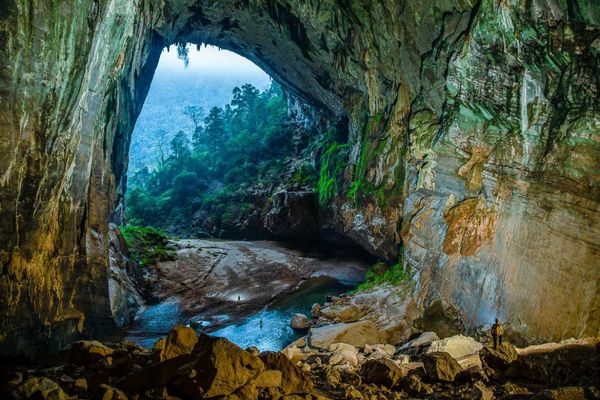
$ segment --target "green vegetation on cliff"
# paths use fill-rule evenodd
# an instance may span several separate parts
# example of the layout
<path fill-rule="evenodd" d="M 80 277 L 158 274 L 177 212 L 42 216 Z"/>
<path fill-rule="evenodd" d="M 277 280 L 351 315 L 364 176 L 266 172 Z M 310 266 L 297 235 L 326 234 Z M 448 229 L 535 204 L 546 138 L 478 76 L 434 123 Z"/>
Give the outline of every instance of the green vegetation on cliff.
<path fill-rule="evenodd" d="M 383 262 L 379 262 L 370 267 L 368 271 L 365 274 L 365 281 L 360 284 L 354 291 L 357 292 L 367 290 L 379 285 L 386 283 L 398 286 L 410 281 L 411 279 L 410 275 L 403 267 L 401 260 L 398 262 L 390 266 Z"/>
<path fill-rule="evenodd" d="M 172 260 L 175 256 L 175 251 L 168 247 L 168 238 L 165 233 L 158 229 L 150 227 L 142 227 L 130 225 L 120 227 L 121 232 L 125 240 L 132 259 L 142 266 L 148 266 L 153 264 L 158 261 Z"/>
<path fill-rule="evenodd" d="M 317 184 L 317 191 L 319 195 L 319 201 L 321 205 L 325 205 L 333 196 L 339 192 L 338 183 L 341 179 L 340 175 L 343 171 L 346 165 L 345 163 L 348 155 L 347 151 L 350 145 L 346 144 L 342 144 L 334 142 L 328 145 L 322 157 L 320 171 L 319 180 Z"/>

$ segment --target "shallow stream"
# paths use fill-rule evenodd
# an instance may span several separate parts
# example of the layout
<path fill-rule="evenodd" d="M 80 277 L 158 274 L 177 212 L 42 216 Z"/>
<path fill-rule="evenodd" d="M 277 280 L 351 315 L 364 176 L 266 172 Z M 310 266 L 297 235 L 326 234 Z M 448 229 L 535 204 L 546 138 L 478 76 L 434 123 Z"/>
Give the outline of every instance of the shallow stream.
<path fill-rule="evenodd" d="M 126 334 L 125 339 L 146 347 L 151 348 L 158 338 L 164 337 L 173 326 L 179 323 L 191 324 L 199 333 L 203 331 L 215 336 L 224 337 L 244 348 L 254 345 L 262 351 L 278 351 L 305 334 L 297 331 L 288 326 L 293 313 L 303 313 L 310 317 L 310 309 L 314 303 L 323 303 L 327 296 L 338 295 L 352 289 L 355 284 L 340 281 L 328 276 L 320 276 L 307 279 L 291 292 L 276 299 L 265 308 L 252 315 L 240 323 L 227 322 L 229 318 L 226 314 L 209 320 L 185 319 L 179 303 L 176 299 L 165 301 L 147 308 L 138 316 Z M 216 323 L 221 327 L 211 332 L 211 327 Z"/>

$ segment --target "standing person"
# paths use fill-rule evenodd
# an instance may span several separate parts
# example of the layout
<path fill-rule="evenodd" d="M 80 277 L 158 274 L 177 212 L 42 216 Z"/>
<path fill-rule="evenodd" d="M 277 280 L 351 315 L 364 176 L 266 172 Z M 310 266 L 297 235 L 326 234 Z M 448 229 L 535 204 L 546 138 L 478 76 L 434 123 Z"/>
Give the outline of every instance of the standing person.
<path fill-rule="evenodd" d="M 503 328 L 498 319 L 496 318 L 491 330 L 491 332 L 493 339 L 494 345 L 494 349 L 497 349 L 497 344 L 498 344 L 502 345 L 502 341 L 503 341 L 502 337 L 503 333 Z"/>

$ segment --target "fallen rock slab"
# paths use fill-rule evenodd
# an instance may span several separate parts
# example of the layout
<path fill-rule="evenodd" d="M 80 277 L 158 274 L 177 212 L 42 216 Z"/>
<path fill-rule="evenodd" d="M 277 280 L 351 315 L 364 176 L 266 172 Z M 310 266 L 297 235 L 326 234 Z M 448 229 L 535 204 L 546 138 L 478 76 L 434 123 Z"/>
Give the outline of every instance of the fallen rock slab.
<path fill-rule="evenodd" d="M 351 323 L 342 323 L 329 325 L 310 329 L 310 342 L 311 346 L 323 349 L 327 349 L 334 343 L 346 343 L 358 347 L 363 347 L 367 344 L 379 344 L 379 333 L 374 323 L 368 320 Z"/>
<path fill-rule="evenodd" d="M 427 353 L 440 352 L 444 352 L 449 353 L 452 357 L 456 359 L 473 354 L 477 354 L 483 347 L 483 345 L 471 337 L 460 335 L 456 335 L 440 340 L 435 340 L 430 343 Z"/>

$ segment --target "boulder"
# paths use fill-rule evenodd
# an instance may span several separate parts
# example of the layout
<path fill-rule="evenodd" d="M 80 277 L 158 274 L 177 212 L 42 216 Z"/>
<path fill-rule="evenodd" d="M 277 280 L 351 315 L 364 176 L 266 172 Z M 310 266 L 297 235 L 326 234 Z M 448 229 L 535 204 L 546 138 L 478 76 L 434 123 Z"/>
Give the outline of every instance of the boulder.
<path fill-rule="evenodd" d="M 489 380 L 487 375 L 483 369 L 477 366 L 472 366 L 464 369 L 456 376 L 455 381 L 462 383 L 472 383 L 476 382 L 481 381 L 485 383 Z"/>
<path fill-rule="evenodd" d="M 265 370 L 258 375 L 252 382 L 255 387 L 259 388 L 282 387 L 282 375 L 281 371 L 275 370 Z"/>
<path fill-rule="evenodd" d="M 366 344 L 364 348 L 364 354 L 380 353 L 391 357 L 392 356 L 394 355 L 396 350 L 395 346 L 388 344 L 382 344 L 370 345 Z"/>
<path fill-rule="evenodd" d="M 86 379 L 84 378 L 79 378 L 75 380 L 73 384 L 73 389 L 78 392 L 81 391 L 86 391 L 88 388 L 88 384 Z"/>
<path fill-rule="evenodd" d="M 434 392 L 431 386 L 427 384 L 422 382 L 418 374 L 409 374 L 401 379 L 398 383 L 397 387 L 412 396 L 425 397 L 429 396 Z"/>
<path fill-rule="evenodd" d="M 313 386 L 310 376 L 295 365 L 286 357 L 281 352 L 262 352 L 260 358 L 268 370 L 273 370 L 280 371 L 282 380 L 282 388 L 286 395 L 297 393 L 307 393 L 311 391 Z"/>
<path fill-rule="evenodd" d="M 259 389 L 251 383 L 250 383 L 240 388 L 233 394 L 226 397 L 227 400 L 251 400 L 258 399 L 260 395 L 259 393 Z"/>
<path fill-rule="evenodd" d="M 201 396 L 208 397 L 227 396 L 243 386 L 264 370 L 264 364 L 259 358 L 243 350 L 236 345 L 223 338 L 218 338 L 202 335 L 198 342 L 197 348 L 193 354 L 194 358 L 193 370 L 180 380 L 178 388 L 188 397 L 196 398 Z"/>
<path fill-rule="evenodd" d="M 352 345 L 345 343 L 334 343 L 329 346 L 329 351 L 334 352 L 348 352 L 356 354 L 358 353 L 358 349 Z"/>
<path fill-rule="evenodd" d="M 183 355 L 165 361 L 152 363 L 130 374 L 115 382 L 113 385 L 130 394 L 139 394 L 151 389 L 164 387 L 167 383 L 171 382 L 178 376 L 184 373 L 191 373 L 194 366 L 194 355 Z M 189 368 L 185 368 L 187 365 Z"/>
<path fill-rule="evenodd" d="M 161 337 L 154 343 L 152 350 L 154 352 L 159 352 L 163 349 L 165 345 L 166 339 Z"/>
<path fill-rule="evenodd" d="M 333 353 L 329 360 L 329 365 L 348 365 L 352 367 L 356 367 L 359 363 L 356 352 L 341 350 L 343 351 L 337 351 Z"/>
<path fill-rule="evenodd" d="M 321 311 L 322 307 L 319 303 L 315 303 L 311 308 L 311 314 L 313 317 L 314 318 L 319 318 L 321 315 Z"/>
<path fill-rule="evenodd" d="M 434 341 L 440 340 L 435 332 L 424 332 L 400 346 L 399 350 L 407 353 L 409 349 L 415 352 L 425 347 L 430 345 Z"/>
<path fill-rule="evenodd" d="M 84 365 L 105 360 L 109 365 L 112 361 L 113 349 L 112 349 L 97 341 L 78 341 L 72 345 L 69 351 L 68 358 L 69 362 L 79 365 Z"/>
<path fill-rule="evenodd" d="M 456 359 L 460 366 L 464 369 L 472 367 L 476 367 L 483 368 L 483 363 L 482 365 L 481 359 L 478 354 L 473 354 L 465 356 Z"/>
<path fill-rule="evenodd" d="M 164 361 L 176 357 L 186 354 L 190 354 L 194 349 L 198 341 L 198 338 L 195 331 L 191 328 L 180 325 L 176 325 L 169 333 L 160 354 L 160 361 Z"/>
<path fill-rule="evenodd" d="M 501 387 L 501 393 L 506 397 L 514 398 L 525 397 L 532 395 L 531 391 L 527 388 L 516 384 L 512 382 L 505 382 Z"/>
<path fill-rule="evenodd" d="M 57 383 L 50 379 L 45 377 L 30 377 L 23 381 L 17 388 L 15 392 L 18 398 L 30 398 L 35 395 L 39 396 L 44 399 L 51 398 L 60 400 L 69 398 L 68 397 Z"/>
<path fill-rule="evenodd" d="M 388 359 L 372 359 L 366 361 L 361 368 L 361 375 L 365 382 L 381 385 L 383 385 L 390 388 L 395 385 L 398 380 L 402 377 L 402 371 L 394 362 Z"/>
<path fill-rule="evenodd" d="M 306 359 L 308 356 L 302 352 L 302 350 L 294 346 L 289 346 L 285 348 L 280 352 L 283 354 L 293 363 L 297 363 L 298 361 L 302 361 Z"/>
<path fill-rule="evenodd" d="M 400 366 L 403 372 L 403 375 L 415 374 L 418 375 L 423 378 L 426 376 L 424 365 L 422 362 L 409 362 L 406 364 L 401 364 Z"/>
<path fill-rule="evenodd" d="M 294 329 L 301 330 L 305 330 L 309 328 L 310 328 L 310 321 L 306 315 L 297 313 L 292 316 L 290 323 L 290 326 Z"/>
<path fill-rule="evenodd" d="M 492 390 L 487 387 L 481 382 L 475 382 L 471 389 L 470 396 L 471 400 L 494 400 L 494 394 Z"/>
<path fill-rule="evenodd" d="M 124 376 L 133 371 L 136 366 L 135 362 L 133 358 L 130 354 L 126 353 L 119 357 L 115 357 L 112 364 L 109 369 L 110 376 Z"/>
<path fill-rule="evenodd" d="M 128 400 L 128 398 L 126 394 L 122 391 L 106 384 L 101 384 L 100 387 L 103 391 L 103 393 L 102 400 Z"/>
<path fill-rule="evenodd" d="M 562 388 L 550 389 L 542 390 L 534 399 L 547 400 L 586 400 L 585 392 L 584 388 L 580 387 L 560 387 Z"/>
<path fill-rule="evenodd" d="M 426 353 L 441 352 L 445 352 L 450 354 L 453 358 L 457 359 L 469 355 L 478 353 L 484 346 L 471 337 L 460 335 L 457 335 L 440 340 L 436 340 L 432 341 Z"/>
<path fill-rule="evenodd" d="M 260 353 L 260 351 L 258 347 L 254 346 L 251 346 L 249 347 L 244 350 L 255 356 L 258 356 Z"/>
<path fill-rule="evenodd" d="M 395 356 L 394 359 L 397 365 L 406 365 L 410 363 L 410 356 L 402 354 Z"/>
<path fill-rule="evenodd" d="M 457 361 L 448 353 L 440 352 L 435 352 L 433 353 L 427 353 L 423 358 L 424 367 L 429 378 L 435 381 L 453 382 L 456 376 L 461 370 L 461 368 Z"/>
<path fill-rule="evenodd" d="M 481 350 L 479 354 L 484 367 L 488 367 L 497 370 L 505 370 L 518 359 L 518 354 L 513 346 L 505 343 L 506 344 L 501 345 L 496 349 L 486 347 Z"/>
<path fill-rule="evenodd" d="M 375 325 L 371 321 L 365 320 L 352 323 L 342 323 L 323 326 L 315 328 L 311 328 L 310 333 L 310 342 L 311 346 L 323 349 L 328 349 L 331 344 L 340 342 L 350 344 L 356 347 L 363 347 L 367 344 L 375 344 L 379 343 L 379 334 Z"/>

